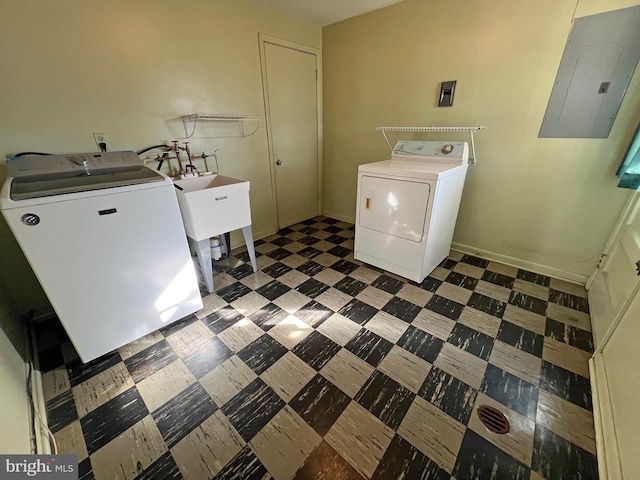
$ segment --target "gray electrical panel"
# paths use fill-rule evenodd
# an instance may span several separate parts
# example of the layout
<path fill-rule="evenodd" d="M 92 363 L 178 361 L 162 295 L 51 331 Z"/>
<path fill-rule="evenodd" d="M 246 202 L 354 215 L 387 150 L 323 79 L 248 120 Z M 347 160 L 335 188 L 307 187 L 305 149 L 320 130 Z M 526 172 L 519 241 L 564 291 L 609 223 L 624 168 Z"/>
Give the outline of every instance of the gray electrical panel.
<path fill-rule="evenodd" d="M 640 6 L 623 9 L 575 19 L 574 24 L 566 44 L 538 137 L 569 138 L 606 138 L 609 134 L 640 56 Z"/>

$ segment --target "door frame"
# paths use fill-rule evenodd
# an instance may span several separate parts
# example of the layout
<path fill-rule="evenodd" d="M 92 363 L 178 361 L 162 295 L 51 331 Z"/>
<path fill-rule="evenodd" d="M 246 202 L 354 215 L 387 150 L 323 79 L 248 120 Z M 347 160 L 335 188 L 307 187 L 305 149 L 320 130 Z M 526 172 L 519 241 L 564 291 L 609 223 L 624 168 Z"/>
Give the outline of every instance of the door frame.
<path fill-rule="evenodd" d="M 616 238 L 619 232 L 637 203 L 640 202 L 640 195 L 636 195 L 636 191 L 632 192 L 629 192 L 629 196 L 618 218 L 602 251 L 602 260 L 594 269 L 586 282 L 585 287 L 588 291 L 593 283 L 596 276 L 607 259 L 607 257 L 614 244 Z"/>
<path fill-rule="evenodd" d="M 265 44 L 271 44 L 315 55 L 316 59 L 316 98 L 317 120 L 317 176 L 318 180 L 317 191 L 317 202 L 316 215 L 320 215 L 322 210 L 323 147 L 322 82 L 322 58 L 320 49 L 275 37 L 258 32 L 262 82 L 265 113 L 265 119 L 268 147 L 274 217 L 274 222 L 278 231 L 280 227 L 277 199 L 277 191 L 275 165 L 275 156 L 270 109 L 268 83 L 267 78 Z"/>
<path fill-rule="evenodd" d="M 629 197 L 607 241 L 603 250 L 601 260 L 587 280 L 585 287 L 587 289 L 590 306 L 596 297 L 595 289 L 598 288 L 598 293 L 605 293 L 597 281 L 598 276 L 602 274 L 603 268 L 609 260 L 611 251 L 615 244 L 616 239 L 621 229 L 626 223 L 630 216 L 638 208 L 640 208 L 640 193 L 635 191 L 630 193 Z M 636 295 L 640 293 L 640 281 L 635 287 L 629 296 L 616 314 L 609 306 L 606 314 L 612 314 L 611 322 L 603 336 L 596 346 L 595 353 L 602 352 Z M 592 326 L 594 312 L 592 310 Z M 603 298 L 603 294 L 597 296 Z"/>

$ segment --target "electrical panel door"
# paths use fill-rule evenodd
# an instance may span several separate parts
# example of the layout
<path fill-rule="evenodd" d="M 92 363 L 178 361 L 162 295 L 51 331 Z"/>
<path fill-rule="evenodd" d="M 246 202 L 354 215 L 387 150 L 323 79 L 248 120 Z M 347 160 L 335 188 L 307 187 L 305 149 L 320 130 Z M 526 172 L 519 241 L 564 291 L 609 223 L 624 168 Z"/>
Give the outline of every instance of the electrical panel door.
<path fill-rule="evenodd" d="M 538 137 L 567 138 L 606 138 L 609 134 L 640 56 L 640 6 L 583 17 L 576 19 L 566 45 L 539 133 Z"/>

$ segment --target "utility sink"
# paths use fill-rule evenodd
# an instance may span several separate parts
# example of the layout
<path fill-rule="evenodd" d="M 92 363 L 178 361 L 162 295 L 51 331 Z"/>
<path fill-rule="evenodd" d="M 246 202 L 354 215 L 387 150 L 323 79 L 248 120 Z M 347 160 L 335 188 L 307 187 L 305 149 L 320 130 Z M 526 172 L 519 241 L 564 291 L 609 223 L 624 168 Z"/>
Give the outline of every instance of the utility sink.
<path fill-rule="evenodd" d="M 250 187 L 249 181 L 243 180 L 221 175 L 206 175 L 204 176 L 175 180 L 176 192 L 186 234 L 195 250 L 208 291 L 212 293 L 214 288 L 210 242 L 210 238 L 230 232 L 238 229 L 242 230 L 253 270 L 257 272 L 257 266 L 252 231 L 249 193 Z"/>
<path fill-rule="evenodd" d="M 249 195 L 250 185 L 248 181 L 222 175 L 207 175 L 198 177 L 174 180 L 180 209 L 187 236 L 197 241 L 209 238 L 251 225 L 251 219 Z"/>

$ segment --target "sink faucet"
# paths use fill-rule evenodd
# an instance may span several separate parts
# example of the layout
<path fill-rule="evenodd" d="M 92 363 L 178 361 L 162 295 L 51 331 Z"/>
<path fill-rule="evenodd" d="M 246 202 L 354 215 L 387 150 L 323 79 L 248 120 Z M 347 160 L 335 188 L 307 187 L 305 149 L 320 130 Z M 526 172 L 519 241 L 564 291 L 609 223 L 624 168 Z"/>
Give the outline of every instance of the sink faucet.
<path fill-rule="evenodd" d="M 186 152 L 188 163 L 185 168 L 185 174 L 190 175 L 198 175 L 198 171 L 194 164 L 192 162 L 193 156 L 192 158 L 191 152 L 189 146 L 189 142 L 183 142 L 184 147 L 180 147 L 180 149 Z"/>

